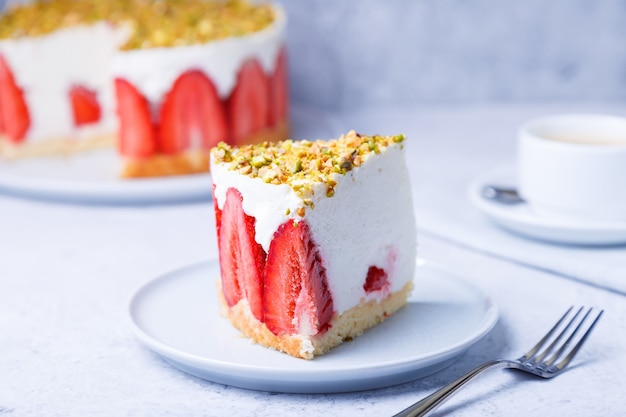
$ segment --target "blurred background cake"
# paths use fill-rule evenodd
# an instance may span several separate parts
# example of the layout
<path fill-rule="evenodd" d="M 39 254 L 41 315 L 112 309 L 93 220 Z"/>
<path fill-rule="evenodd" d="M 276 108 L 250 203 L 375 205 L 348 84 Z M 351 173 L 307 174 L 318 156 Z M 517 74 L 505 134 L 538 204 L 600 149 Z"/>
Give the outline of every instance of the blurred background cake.
<path fill-rule="evenodd" d="M 156 176 L 208 171 L 208 149 L 220 141 L 236 144 L 285 139 L 289 131 L 289 110 L 286 53 L 283 41 L 286 19 L 280 7 L 235 0 L 222 1 L 164 0 L 117 0 L 98 2 L 75 0 L 52 0 L 9 7 L 0 17 L 0 155 L 7 159 L 65 154 L 88 149 L 116 146 L 122 161 L 121 175 L 125 177 Z"/>

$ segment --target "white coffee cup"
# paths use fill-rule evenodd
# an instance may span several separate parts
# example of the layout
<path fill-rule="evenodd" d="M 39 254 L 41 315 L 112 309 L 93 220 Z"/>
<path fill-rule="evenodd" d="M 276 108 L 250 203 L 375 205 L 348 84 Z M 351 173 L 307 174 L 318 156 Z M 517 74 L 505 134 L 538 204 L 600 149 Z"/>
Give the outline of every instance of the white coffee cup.
<path fill-rule="evenodd" d="M 518 136 L 518 183 L 519 193 L 537 215 L 584 221 L 626 221 L 626 118 L 616 116 L 593 114 L 572 114 L 546 117 L 532 120 L 526 123 L 520 128 Z"/>

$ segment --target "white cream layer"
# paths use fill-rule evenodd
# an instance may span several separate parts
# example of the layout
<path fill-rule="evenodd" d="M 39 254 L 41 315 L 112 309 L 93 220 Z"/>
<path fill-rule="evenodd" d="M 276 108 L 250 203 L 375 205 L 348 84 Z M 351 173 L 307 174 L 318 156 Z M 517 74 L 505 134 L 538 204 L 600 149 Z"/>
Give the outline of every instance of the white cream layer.
<path fill-rule="evenodd" d="M 373 265 L 385 269 L 389 276 L 391 292 L 399 291 L 406 283 L 413 279 L 416 257 L 416 228 L 409 175 L 405 163 L 401 144 L 394 144 L 380 154 L 371 154 L 361 166 L 336 177 L 337 184 L 334 197 L 326 197 L 326 186 L 319 186 L 313 198 L 315 209 L 306 208 L 305 218 L 311 229 L 312 237 L 317 244 L 326 270 L 335 310 L 340 314 L 359 303 L 363 299 L 380 299 L 388 294 L 383 292 L 366 294 L 363 285 L 369 267 Z M 223 208 L 227 188 L 234 187 L 243 195 L 243 210 L 256 219 L 256 240 L 267 252 L 274 233 L 280 225 L 290 218 L 301 219 L 295 212 L 305 204 L 288 185 L 270 185 L 259 179 L 254 179 L 229 170 L 225 164 L 212 163 L 211 172 L 215 187 L 215 197 L 219 207 Z"/>
<path fill-rule="evenodd" d="M 10 66 L 17 84 L 22 88 L 28 108 L 31 123 L 25 139 L 32 142 L 50 138 L 77 137 L 112 133 L 117 127 L 112 80 L 108 69 L 112 59 L 127 36 L 126 31 L 103 22 L 87 26 L 78 26 L 56 31 L 46 36 L 0 41 L 0 52 Z M 101 122 L 78 128 L 74 125 L 73 114 L 69 97 L 69 91 L 73 84 L 79 84 L 95 91 L 101 107 Z"/>
<path fill-rule="evenodd" d="M 31 124 L 26 136 L 28 142 L 60 138 L 79 138 L 116 132 L 118 127 L 113 79 L 119 77 L 126 79 L 136 87 L 156 106 L 180 74 L 191 69 L 201 69 L 212 79 L 221 97 L 227 97 L 235 85 L 238 69 L 247 58 L 257 58 L 268 75 L 273 72 L 278 54 L 283 43 L 286 20 L 283 10 L 275 5 L 276 21 L 265 30 L 249 35 L 190 46 L 127 51 L 118 51 L 129 35 L 128 29 L 101 22 L 86 26 L 79 26 L 60 30 L 44 36 L 0 41 L 0 52 L 7 61 L 12 70 L 17 83 L 23 90 L 29 111 Z M 100 122 L 78 128 L 74 126 L 73 115 L 68 95 L 69 87 L 78 83 L 96 91 L 101 107 L 102 118 Z"/>
<path fill-rule="evenodd" d="M 274 5 L 276 19 L 271 26 L 261 31 L 245 36 L 214 41 L 206 44 L 171 48 L 155 48 L 139 50 L 123 51 L 115 56 L 112 65 L 112 72 L 115 77 L 124 78 L 140 90 L 152 104 L 160 103 L 163 97 L 171 88 L 175 80 L 185 71 L 195 69 L 203 71 L 213 81 L 221 98 L 226 98 L 235 86 L 238 71 L 244 61 L 250 58 L 257 58 L 267 75 L 273 73 L 277 57 L 283 42 L 286 20 L 283 10 Z"/>

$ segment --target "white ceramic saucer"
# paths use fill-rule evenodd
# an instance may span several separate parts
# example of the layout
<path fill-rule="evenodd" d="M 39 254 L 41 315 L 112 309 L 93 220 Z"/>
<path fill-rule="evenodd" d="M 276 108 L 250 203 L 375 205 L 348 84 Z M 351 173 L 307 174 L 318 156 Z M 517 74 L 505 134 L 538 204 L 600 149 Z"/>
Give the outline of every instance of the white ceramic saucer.
<path fill-rule="evenodd" d="M 535 239 L 557 243 L 579 245 L 614 245 L 626 243 L 626 222 L 587 222 L 564 219 L 542 217 L 536 214 L 528 204 L 522 203 L 510 205 L 497 202 L 486 197 L 483 192 L 485 187 L 489 185 L 495 185 L 516 188 L 515 170 L 503 168 L 489 172 L 479 177 L 469 185 L 469 197 L 472 203 L 498 225 L 517 234 Z"/>
<path fill-rule="evenodd" d="M 326 393 L 356 391 L 390 386 L 421 378 L 447 366 L 492 329 L 498 318 L 497 309 L 492 300 L 473 285 L 454 272 L 428 262 L 418 261 L 415 279 L 415 291 L 407 306 L 383 323 L 326 354 L 309 361 L 295 358 L 254 344 L 239 333 L 228 320 L 220 315 L 215 283 L 219 276 L 219 266 L 215 260 L 184 268 L 158 277 L 138 290 L 130 302 L 130 320 L 133 331 L 144 344 L 178 369 L 206 380 L 253 390 L 299 393 Z"/>

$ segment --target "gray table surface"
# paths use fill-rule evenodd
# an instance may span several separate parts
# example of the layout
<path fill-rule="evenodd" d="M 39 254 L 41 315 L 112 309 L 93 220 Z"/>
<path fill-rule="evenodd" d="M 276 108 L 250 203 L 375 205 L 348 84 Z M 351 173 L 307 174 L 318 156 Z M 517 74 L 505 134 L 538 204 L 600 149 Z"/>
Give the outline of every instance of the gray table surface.
<path fill-rule="evenodd" d="M 491 296 L 500 308 L 500 318 L 495 328 L 447 369 L 423 379 L 393 387 L 354 393 L 311 395 L 271 393 L 239 389 L 194 378 L 175 369 L 145 348 L 128 329 L 128 300 L 138 287 L 164 272 L 217 256 L 211 203 L 129 206 L 76 205 L 0 195 L 0 415 L 19 416 L 127 415 L 132 416 L 221 416 L 332 415 L 387 416 L 395 413 L 479 363 L 495 357 L 518 356 L 570 304 L 603 306 L 607 313 L 569 371 L 549 382 L 506 371 L 493 372 L 469 387 L 434 415 L 482 416 L 486 415 L 621 416 L 626 412 L 623 389 L 626 360 L 626 301 L 622 292 L 593 282 L 593 261 L 601 269 L 600 259 L 588 259 L 587 267 L 575 276 L 539 266 L 541 258 L 517 258 L 514 253 L 499 251 L 470 235 L 492 236 L 526 250 L 545 248 L 564 265 L 576 251 L 525 240 L 498 229 L 467 205 L 464 194 L 467 181 L 485 169 L 514 159 L 514 138 L 517 125 L 531 116 L 564 111 L 582 110 L 624 113 L 624 108 L 582 105 L 455 107 L 370 110 L 335 115 L 337 130 L 355 129 L 385 133 L 405 132 L 411 137 L 408 149 L 419 230 L 419 256 L 454 269 Z M 616 251 L 614 268 L 626 275 L 626 255 L 623 248 L 612 248 Z M 448 209 L 458 201 L 461 214 Z"/>

